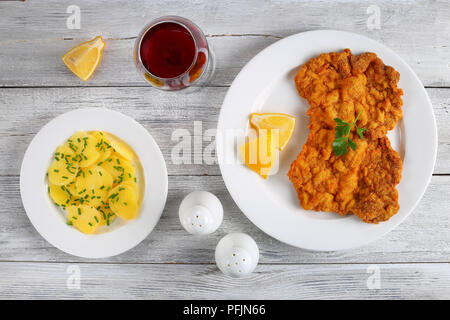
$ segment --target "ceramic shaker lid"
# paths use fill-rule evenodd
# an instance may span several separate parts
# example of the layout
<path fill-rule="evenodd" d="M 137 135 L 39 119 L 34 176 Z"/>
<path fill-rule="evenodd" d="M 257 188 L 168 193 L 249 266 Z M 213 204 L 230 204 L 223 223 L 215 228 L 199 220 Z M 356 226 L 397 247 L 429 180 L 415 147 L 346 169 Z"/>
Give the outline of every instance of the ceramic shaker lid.
<path fill-rule="evenodd" d="M 231 233 L 222 238 L 217 245 L 215 252 L 215 257 L 216 263 L 219 268 L 224 274 L 236 277 L 241 277 L 249 274 L 253 272 L 257 265 L 259 260 L 259 250 L 255 241 L 249 235 L 242 233 Z"/>
<path fill-rule="evenodd" d="M 181 203 L 179 209 L 179 217 L 182 225 L 189 233 L 197 235 L 205 235 L 216 231 L 221 224 L 223 219 L 223 208 L 221 202 L 216 196 L 209 192 L 203 191 L 194 191 L 185 197 Z"/>

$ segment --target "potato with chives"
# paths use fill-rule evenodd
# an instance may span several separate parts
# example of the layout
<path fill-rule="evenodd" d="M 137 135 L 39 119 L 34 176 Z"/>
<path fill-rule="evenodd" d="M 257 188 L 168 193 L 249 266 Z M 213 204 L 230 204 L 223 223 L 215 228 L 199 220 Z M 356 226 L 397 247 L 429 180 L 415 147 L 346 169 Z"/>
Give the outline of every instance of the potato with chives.
<path fill-rule="evenodd" d="M 90 134 L 92 135 L 96 138 L 97 142 L 96 148 L 100 155 L 98 159 L 97 158 L 97 163 L 103 161 L 108 158 L 111 154 L 113 150 L 113 149 L 108 139 L 107 139 L 105 134 L 101 131 L 94 131 Z"/>
<path fill-rule="evenodd" d="M 56 156 L 49 168 L 47 173 L 48 175 L 48 179 L 51 184 L 60 186 L 69 184 L 70 182 L 74 180 L 77 175 L 79 168 L 77 162 L 73 161 L 71 157 L 70 158 L 60 158 Z"/>
<path fill-rule="evenodd" d="M 72 135 L 68 140 L 66 144 L 75 154 L 74 159 L 79 163 L 79 167 L 83 168 L 88 167 L 94 164 L 100 158 L 100 154 L 97 150 L 96 146 L 98 142 L 94 136 L 82 131 L 80 131 Z"/>
<path fill-rule="evenodd" d="M 100 223 L 101 226 L 105 225 L 109 226 L 115 219 L 117 217 L 115 213 L 112 211 L 108 203 L 105 203 L 98 207 L 97 208 L 97 209 L 100 213 L 101 216 Z"/>
<path fill-rule="evenodd" d="M 135 154 L 131 148 L 126 144 L 119 139 L 115 137 L 110 134 L 105 133 L 105 134 L 111 145 L 112 146 L 115 153 L 128 160 L 132 160 L 135 156 Z"/>
<path fill-rule="evenodd" d="M 65 189 L 71 194 L 73 199 L 79 198 L 78 193 L 76 187 L 76 183 L 74 179 L 73 181 L 68 184 L 64 185 Z"/>
<path fill-rule="evenodd" d="M 94 207 L 86 205 L 81 205 L 77 206 L 70 206 L 66 208 L 67 214 L 67 219 L 69 223 L 80 231 L 87 234 L 91 234 L 95 232 L 100 225 L 100 218 L 101 220 L 100 214 Z"/>
<path fill-rule="evenodd" d="M 124 181 L 134 180 L 135 174 L 135 168 L 130 161 L 113 154 L 108 158 L 101 163 L 98 164 L 105 169 L 110 173 L 113 178 L 113 186 L 117 185 Z"/>
<path fill-rule="evenodd" d="M 130 220 L 136 218 L 138 213 L 138 197 L 135 189 L 127 184 L 121 184 L 112 189 L 108 197 L 110 209 L 118 216 L 126 220 Z"/>
<path fill-rule="evenodd" d="M 55 158 L 70 159 L 68 158 L 74 156 L 74 152 L 70 149 L 68 145 L 64 144 L 59 146 L 58 146 L 55 153 Z"/>
<path fill-rule="evenodd" d="M 66 186 L 60 186 L 49 184 L 48 188 L 49 194 L 54 203 L 59 206 L 63 207 L 63 208 L 71 205 L 78 204 L 77 201 L 78 197 L 76 195 L 72 195 L 72 194 Z"/>
<path fill-rule="evenodd" d="M 138 195 L 138 191 L 137 183 L 135 181 L 129 180 L 127 181 L 122 182 L 121 186 L 126 185 L 132 187 L 135 191 L 137 195 Z M 139 200 L 139 196 L 138 196 L 138 200 Z"/>
<path fill-rule="evenodd" d="M 141 168 L 135 152 L 119 138 L 104 132 L 98 131 L 79 131 L 74 134 L 56 149 L 53 160 L 47 172 L 49 198 L 67 214 L 67 224 L 75 227 L 81 232 L 89 234 L 96 233 L 99 227 L 108 226 L 118 217 L 127 220 L 136 218 L 139 212 L 140 200 L 140 190 L 137 183 L 136 174 Z M 118 150 L 113 148 L 112 138 Z"/>
<path fill-rule="evenodd" d="M 103 168 L 95 165 L 88 168 L 84 168 L 79 172 L 81 173 L 75 182 L 76 186 L 77 193 L 80 197 L 80 204 L 87 204 L 92 206 L 97 207 L 107 201 L 108 192 L 112 187 L 113 181 L 111 175 Z"/>

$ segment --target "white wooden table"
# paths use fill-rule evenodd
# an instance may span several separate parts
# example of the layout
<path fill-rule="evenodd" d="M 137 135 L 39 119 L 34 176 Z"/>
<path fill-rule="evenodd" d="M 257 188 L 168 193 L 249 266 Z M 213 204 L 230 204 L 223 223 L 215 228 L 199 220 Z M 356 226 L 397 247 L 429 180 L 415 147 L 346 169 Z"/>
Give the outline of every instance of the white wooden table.
<path fill-rule="evenodd" d="M 127 299 L 188 298 L 198 299 L 265 298 L 360 298 L 364 299 L 385 298 L 450 298 L 450 3 L 446 1 L 292 1 L 288 0 L 268 1 L 134 1 L 105 0 L 99 1 L 26 1 L 0 1 L 0 298 L 123 298 Z M 217 165 L 196 164 L 179 166 L 171 162 L 171 151 L 176 142 L 170 137 L 175 128 L 185 128 L 192 132 L 194 121 L 203 121 L 203 130 L 215 128 L 222 101 L 233 79 L 244 65 L 263 48 L 288 35 L 320 28 L 347 30 L 368 36 L 389 46 L 408 62 L 422 80 L 432 101 L 439 131 L 439 146 L 437 162 L 430 186 L 414 213 L 396 229 L 378 241 L 359 249 L 341 252 L 314 253 L 294 248 L 278 242 L 257 229 L 236 206 L 225 187 Z M 86 260 L 63 253 L 46 242 L 31 225 L 23 209 L 19 192 L 19 176 L 21 160 L 28 144 L 40 128 L 55 116 L 76 108 L 98 106 L 119 111 L 136 119 L 153 135 L 163 152 L 169 171 L 169 196 L 162 218 L 153 232 L 137 247 L 119 256 L 98 260 Z M 161 92 L 149 87 L 136 72 L 132 58 L 132 50 L 136 35 L 145 24 L 154 18 L 168 14 L 182 15 L 193 20 L 203 29 L 216 56 L 216 73 L 209 86 L 189 95 Z M 184 231 L 179 223 L 177 211 L 181 199 L 192 190 L 210 190 L 222 200 L 225 211 L 224 222 L 219 230 L 207 238 L 197 238 Z M 214 264 L 214 249 L 220 238 L 230 232 L 245 232 L 254 237 L 260 247 L 261 257 L 256 272 L 246 279 L 231 279 L 222 275 Z M 91 79 L 85 84 L 69 72 L 59 58 L 70 48 L 99 34 L 104 37 L 106 44 L 101 64 Z M 71 4 L 81 8 L 81 29 L 68 29 L 66 21 L 70 14 L 66 10 Z M 367 22 L 378 8 L 380 12 L 380 29 L 369 28 Z M 80 288 L 72 280 L 80 271 Z M 381 280 L 378 287 L 372 280 L 378 273 Z"/>

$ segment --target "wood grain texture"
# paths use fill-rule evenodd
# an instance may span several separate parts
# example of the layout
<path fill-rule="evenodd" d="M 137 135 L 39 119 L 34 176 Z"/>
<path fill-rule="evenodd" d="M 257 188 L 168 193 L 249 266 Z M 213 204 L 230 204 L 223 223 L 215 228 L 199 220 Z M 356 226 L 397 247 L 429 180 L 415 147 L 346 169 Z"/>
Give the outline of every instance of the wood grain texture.
<path fill-rule="evenodd" d="M 268 236 L 252 224 L 237 207 L 226 189 L 221 176 L 169 176 L 169 191 L 167 203 L 161 219 L 152 233 L 140 244 L 131 250 L 118 256 L 99 260 L 88 260 L 70 256 L 53 247 L 40 236 L 30 223 L 22 207 L 17 176 L 0 176 L 0 226 L 0 261 L 80 261 L 126 263 L 214 263 L 214 249 L 221 237 L 230 232 L 245 232 L 252 236 L 259 245 L 261 256 L 260 261 L 267 264 L 322 263 L 385 263 L 450 262 L 450 218 L 448 214 L 448 204 L 443 201 L 450 192 L 450 176 L 434 176 L 424 197 L 414 212 L 398 227 L 382 238 L 370 244 L 358 249 L 334 252 L 310 252 L 286 245 Z M 195 190 L 207 190 L 217 195 L 224 205 L 224 220 L 218 231 L 206 237 L 192 236 L 183 229 L 178 218 L 178 208 L 183 197 Z"/>
<path fill-rule="evenodd" d="M 132 50 L 135 38 L 144 25 L 156 17 L 169 14 L 181 15 L 193 20 L 204 30 L 216 55 L 217 69 L 211 85 L 218 86 L 229 85 L 241 68 L 261 49 L 282 38 L 299 32 L 318 29 L 334 29 L 350 31 L 366 35 L 385 44 L 399 54 L 417 73 L 426 86 L 450 86 L 450 6 L 447 1 L 415 1 L 411 0 L 398 2 L 369 0 L 365 1 L 263 1 L 196 1 L 187 6 L 183 1 L 131 1 L 124 5 L 122 1 L 95 1 L 84 0 L 75 2 L 81 8 L 81 30 L 71 30 L 66 28 L 67 7 L 75 3 L 69 0 L 61 1 L 53 0 L 43 2 L 33 1 L 0 3 L 2 18 L 0 22 L 0 47 L 2 57 L 0 86 L 51 86 L 108 85 L 133 86 L 146 84 L 136 72 L 132 59 Z M 75 45 L 100 34 L 106 38 L 106 46 L 100 67 L 86 85 L 70 74 L 59 58 Z M 380 29 L 369 30 L 367 26 L 368 8 L 374 4 L 380 9 Z"/>
<path fill-rule="evenodd" d="M 386 0 L 342 1 L 273 0 L 223 1 L 196 0 L 188 3 L 180 0 L 161 1 L 139 0 L 124 2 L 119 0 L 79 1 L 62 0 L 0 2 L 0 276 L 0 298 L 63 299 L 165 299 L 193 298 L 198 299 L 386 299 L 427 298 L 450 299 L 450 218 L 448 214 L 450 187 L 450 7 L 449 1 L 404 0 L 395 2 Z M 249 221 L 232 200 L 223 182 L 217 165 L 196 164 L 176 165 L 171 161 L 171 152 L 177 141 L 171 136 L 176 129 L 186 129 L 193 134 L 194 121 L 202 121 L 203 130 L 215 128 L 221 105 L 230 84 L 245 64 L 262 49 L 289 35 L 314 29 L 340 29 L 365 35 L 389 46 L 408 63 L 423 82 L 432 101 L 439 132 L 438 158 L 431 183 L 418 207 L 400 226 L 381 239 L 359 249 L 336 252 L 311 252 L 288 246 L 266 235 Z M 119 256 L 98 260 L 82 259 L 63 253 L 46 242 L 31 225 L 22 207 L 19 188 L 20 162 L 30 141 L 42 126 L 59 114 L 81 107 L 103 107 L 119 111 L 136 119 L 151 133 L 162 150 L 169 171 L 169 194 L 165 210 L 155 230 L 138 246 Z M 216 70 L 207 87 L 189 94 L 163 92 L 150 88 L 135 70 L 131 51 L 137 34 L 151 19 L 168 14 L 182 15 L 195 21 L 205 33 L 215 56 Z M 229 232 L 246 232 L 254 238 L 260 247 L 260 265 L 248 279 L 233 279 L 223 276 L 214 264 L 214 250 L 219 239 Z M 182 229 L 178 219 L 178 206 L 184 196 L 193 190 L 209 190 L 219 197 L 225 208 L 224 221 L 218 231 L 206 237 L 194 237 Z M 105 38 L 106 46 L 99 68 L 86 84 L 67 71 L 60 58 L 70 48 L 99 34 Z M 81 10 L 81 30 L 70 30 L 66 28 L 67 6 L 77 4 Z M 367 289 L 367 266 L 377 264 L 381 272 L 381 289 Z M 81 271 L 81 290 L 68 290 L 66 284 L 68 276 L 67 267 L 77 265 Z M 367 26 L 368 7 L 374 5 L 380 9 L 381 29 L 369 30 Z"/>
<path fill-rule="evenodd" d="M 428 264 L 394 265 L 379 263 L 380 289 L 368 289 L 367 282 L 374 266 L 364 264 L 330 265 L 281 265 L 273 266 L 259 265 L 253 274 L 247 278 L 235 279 L 224 276 L 214 265 L 142 265 L 77 264 L 81 274 L 80 289 L 68 289 L 67 282 L 70 275 L 69 264 L 53 263 L 2 263 L 0 267 L 0 296 L 5 299 L 17 298 L 28 299 L 185 299 L 370 299 L 450 299 L 450 264 L 432 265 Z"/>
<path fill-rule="evenodd" d="M 194 136 L 194 121 L 201 121 L 203 131 L 216 128 L 218 116 L 227 88 L 219 87 L 213 87 L 203 88 L 191 94 L 168 93 L 148 87 L 128 88 L 117 87 L 99 88 L 70 88 L 3 88 L 0 92 L 0 105 L 3 109 L 0 118 L 0 175 L 19 174 L 20 164 L 26 149 L 31 140 L 40 128 L 56 116 L 68 111 L 82 107 L 104 107 L 121 112 L 137 120 L 152 134 L 162 151 L 168 167 L 169 175 L 203 174 L 214 175 L 221 174 L 217 165 L 194 164 L 194 154 L 191 160 L 191 164 L 177 165 L 172 162 L 171 155 L 172 149 L 181 141 L 172 134 L 178 129 L 186 129 Z M 432 101 L 438 125 L 438 155 L 435 170 L 435 174 L 450 174 L 450 89 L 430 88 L 427 91 Z M 211 143 L 204 140 L 203 147 Z"/>

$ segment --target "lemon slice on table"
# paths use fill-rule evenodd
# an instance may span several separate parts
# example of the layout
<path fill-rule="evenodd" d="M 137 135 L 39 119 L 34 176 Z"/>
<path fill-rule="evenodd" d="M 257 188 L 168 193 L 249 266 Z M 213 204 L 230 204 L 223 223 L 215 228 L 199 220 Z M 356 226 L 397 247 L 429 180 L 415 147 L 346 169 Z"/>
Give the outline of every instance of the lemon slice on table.
<path fill-rule="evenodd" d="M 93 39 L 89 41 L 83 43 L 73 48 L 62 57 L 63 61 L 69 69 L 83 81 L 87 81 L 91 76 L 97 67 L 101 58 L 102 51 L 105 45 L 105 44 L 101 36 L 98 36 Z"/>
<path fill-rule="evenodd" d="M 279 137 L 278 146 L 279 150 L 283 150 L 286 146 L 290 139 L 295 128 L 296 118 L 292 116 L 286 114 L 278 113 L 252 113 L 250 116 L 250 124 L 260 132 L 261 128 L 269 131 L 273 129 L 279 129 L 279 134 L 278 132 Z"/>

